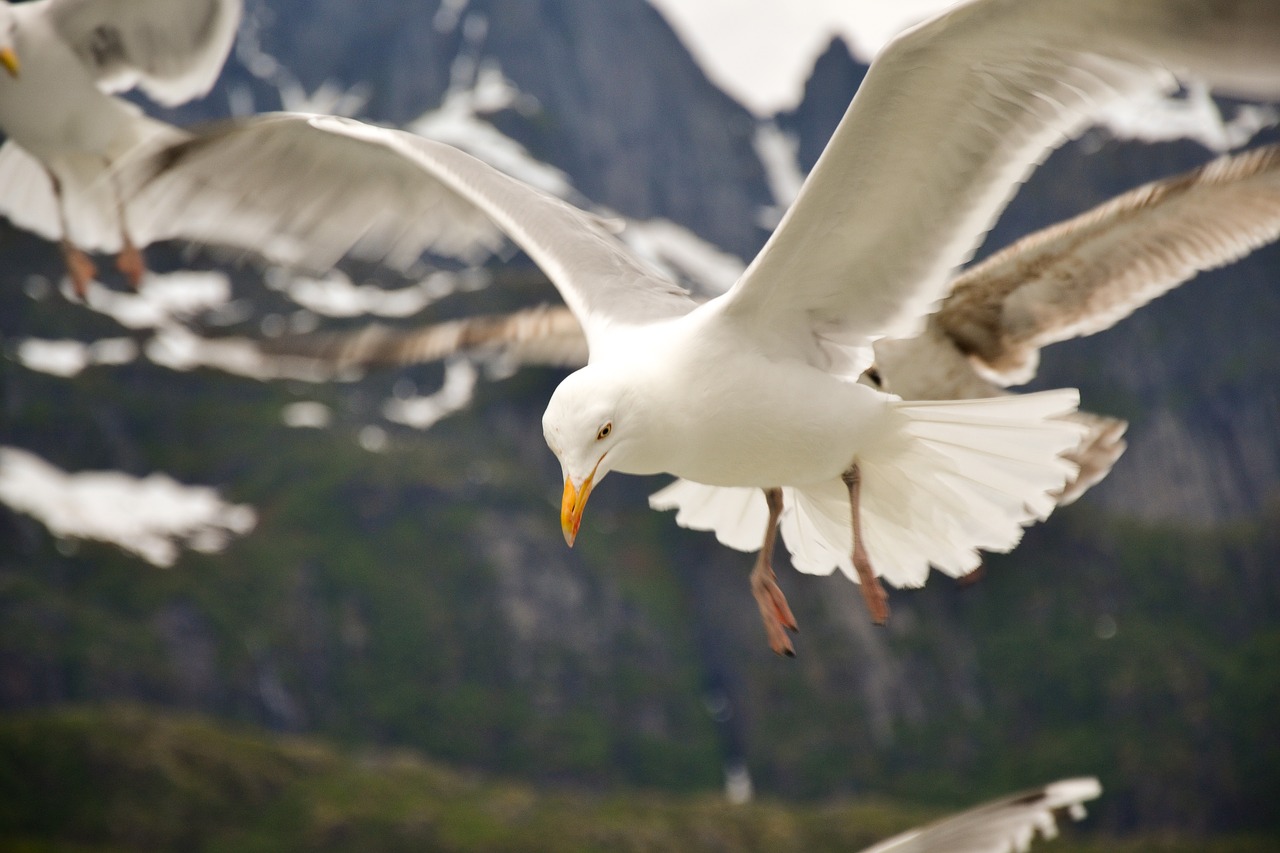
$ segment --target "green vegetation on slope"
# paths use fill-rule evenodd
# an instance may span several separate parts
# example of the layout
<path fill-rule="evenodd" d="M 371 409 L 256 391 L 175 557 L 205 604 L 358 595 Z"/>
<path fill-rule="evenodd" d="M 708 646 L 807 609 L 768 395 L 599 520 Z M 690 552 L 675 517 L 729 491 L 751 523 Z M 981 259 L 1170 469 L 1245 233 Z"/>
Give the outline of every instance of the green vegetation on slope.
<path fill-rule="evenodd" d="M 0 851 L 268 851 L 531 851 L 853 851 L 940 814 L 869 798 L 790 807 L 774 800 L 734 807 L 713 794 L 687 796 L 623 789 L 603 793 L 561 788 L 546 790 L 451 770 L 408 751 L 361 755 L 346 753 L 317 740 L 268 736 L 199 719 L 158 716 L 139 709 L 74 710 L 0 718 Z M 1262 853 L 1266 840 L 1233 839 L 1206 845 L 1170 837 L 1116 840 L 1090 838 L 1073 827 L 1044 850 L 1060 853 L 1122 851 Z"/>

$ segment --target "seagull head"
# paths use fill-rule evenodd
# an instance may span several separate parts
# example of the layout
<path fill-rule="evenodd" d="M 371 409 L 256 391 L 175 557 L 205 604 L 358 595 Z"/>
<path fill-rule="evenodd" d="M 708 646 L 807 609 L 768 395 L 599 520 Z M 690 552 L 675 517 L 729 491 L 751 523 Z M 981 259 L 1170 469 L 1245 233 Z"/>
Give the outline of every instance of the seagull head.
<path fill-rule="evenodd" d="M 20 74 L 20 63 L 14 45 L 17 24 L 13 10 L 8 3 L 0 4 L 0 63 L 12 78 L 18 78 Z"/>
<path fill-rule="evenodd" d="M 543 417 L 544 439 L 560 461 L 564 482 L 561 515 L 562 528 L 567 544 L 573 545 L 580 525 L 584 507 L 592 490 L 625 457 L 630 423 L 625 387 L 607 372 L 588 366 L 568 376 L 554 392 Z"/>

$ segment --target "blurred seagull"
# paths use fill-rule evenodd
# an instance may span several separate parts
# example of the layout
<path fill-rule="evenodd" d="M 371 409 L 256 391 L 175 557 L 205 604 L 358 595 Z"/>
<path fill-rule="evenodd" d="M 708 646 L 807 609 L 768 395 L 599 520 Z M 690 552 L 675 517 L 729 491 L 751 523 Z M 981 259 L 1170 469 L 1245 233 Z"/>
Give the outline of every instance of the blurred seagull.
<path fill-rule="evenodd" d="M 1025 237 L 955 278 L 949 295 L 915 338 L 875 340 L 874 379 L 883 388 L 907 399 L 973 399 L 996 396 L 1033 378 L 1041 346 L 1103 331 L 1153 299 L 1203 271 L 1230 263 L 1280 237 L 1280 145 L 1271 145 L 1216 160 L 1181 175 L 1143 185 L 1071 219 Z M 376 324 L 354 331 L 318 333 L 263 339 L 258 346 L 267 354 L 314 359 L 340 369 L 426 363 L 466 353 L 504 371 L 527 365 L 577 368 L 587 363 L 588 349 L 581 327 L 568 307 L 543 305 L 502 315 L 476 316 L 403 330 Z M 1081 411 L 1069 416 L 1089 429 L 1078 447 L 1066 455 L 1080 467 L 1077 475 L 1066 484 L 1058 504 L 1070 503 L 1107 475 L 1124 450 L 1125 421 Z M 695 282 L 704 293 L 715 292 L 712 283 Z"/>
<path fill-rule="evenodd" d="M 590 361 L 559 384 L 544 414 L 542 430 L 565 475 L 560 519 L 567 543 L 574 543 L 589 494 L 611 470 L 682 478 L 659 495 L 684 524 L 714 530 L 720 541 L 742 550 L 760 549 L 750 580 L 773 651 L 790 655 L 796 622 L 776 582 L 770 558 L 779 528 L 797 569 L 817 574 L 840 570 L 859 583 L 873 621 L 883 624 L 889 612 L 878 574 L 899 586 L 920 586 L 932 566 L 958 577 L 979 565 L 978 550 L 1009 551 L 1020 539 L 1024 525 L 1048 515 L 1076 467 L 1060 457 L 1079 445 L 1082 429 L 1061 419 L 1078 406 L 1074 389 L 961 401 L 907 401 L 857 381 L 872 361 L 874 340 L 915 334 L 1021 180 L 1048 151 L 1118 99 L 1177 85 L 1173 70 L 1242 95 L 1280 94 L 1280 5 L 1270 0 L 978 0 L 958 6 L 902 35 L 879 55 L 816 166 L 766 245 L 728 292 L 704 303 L 648 268 L 595 217 L 513 180 L 452 147 L 404 133 L 337 118 L 277 115 L 240 122 L 168 148 L 140 164 L 127 185 L 148 193 L 150 214 L 161 219 L 197 206 L 208 212 L 209 240 L 328 261 L 346 250 L 404 261 L 426 250 L 457 251 L 461 236 L 505 232 L 547 273 L 586 332 Z"/>
<path fill-rule="evenodd" d="M 1085 777 L 1063 780 L 993 801 L 917 829 L 913 829 L 866 849 L 861 853 L 1014 853 L 1028 850 L 1037 835 L 1049 840 L 1057 835 L 1056 816 L 1063 812 L 1078 820 L 1084 815 L 1083 802 L 1097 798 L 1102 791 L 1097 779 Z"/>
<path fill-rule="evenodd" d="M 0 2 L 0 85 L 0 129 L 8 139 L 0 150 L 0 211 L 18 225 L 59 243 L 74 287 L 81 297 L 97 271 L 83 249 L 118 253 L 117 266 L 136 288 L 146 268 L 138 246 L 148 243 L 150 234 L 132 221 L 109 172 L 123 154 L 143 142 L 175 141 L 183 136 L 165 123 L 149 119 L 135 106 L 109 94 L 138 87 L 157 102 L 170 107 L 207 93 L 215 82 L 233 41 L 242 12 L 242 0 L 40 0 L 17 4 Z"/>

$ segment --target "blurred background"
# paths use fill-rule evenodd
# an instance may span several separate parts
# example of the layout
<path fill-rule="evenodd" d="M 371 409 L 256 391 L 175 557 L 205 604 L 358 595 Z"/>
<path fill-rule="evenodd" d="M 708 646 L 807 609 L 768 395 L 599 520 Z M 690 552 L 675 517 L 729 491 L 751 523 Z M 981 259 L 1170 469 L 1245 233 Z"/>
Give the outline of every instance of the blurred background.
<path fill-rule="evenodd" d="M 474 269 L 426 266 L 407 278 L 353 263 L 320 280 L 174 244 L 148 248 L 153 274 L 134 295 L 107 269 L 84 303 L 70 299 L 57 247 L 0 222 L 0 835 L 14 849 L 524 849 L 700 846 L 712 849 L 863 844 L 922 818 L 1063 776 L 1097 774 L 1105 788 L 1076 844 L 1141 849 L 1274 849 L 1279 842 L 1280 564 L 1280 251 L 1274 246 L 1183 286 L 1102 335 L 1048 348 L 1035 387 L 1079 386 L 1085 408 L 1129 419 L 1129 449 L 1109 478 L 961 584 L 936 573 L 922 591 L 892 591 L 889 627 L 874 629 L 848 580 L 802 576 L 778 561 L 780 581 L 802 626 L 794 661 L 769 653 L 746 579 L 751 559 L 646 508 L 662 479 L 614 478 L 593 496 L 590 525 L 570 552 L 556 523 L 560 474 L 541 437 L 540 414 L 562 372 L 456 362 L 338 376 L 256 356 L 247 339 L 380 323 L 398 327 L 557 300 L 537 269 L 514 251 Z M 880 21 L 877 2 L 841 4 L 839 25 L 820 5 L 757 4 L 715 17 L 715 3 L 560 0 L 249 0 L 238 42 L 214 92 L 178 110 L 145 109 L 181 125 L 278 108 L 341 113 L 434 135 L 655 232 L 691 267 L 753 257 L 843 113 L 875 48 L 904 20 Z M 1235 144 L 1276 140 L 1275 111 L 1189 93 L 1132 108 L 1056 152 L 1018 195 L 978 256 L 1143 182 L 1194 167 Z"/>

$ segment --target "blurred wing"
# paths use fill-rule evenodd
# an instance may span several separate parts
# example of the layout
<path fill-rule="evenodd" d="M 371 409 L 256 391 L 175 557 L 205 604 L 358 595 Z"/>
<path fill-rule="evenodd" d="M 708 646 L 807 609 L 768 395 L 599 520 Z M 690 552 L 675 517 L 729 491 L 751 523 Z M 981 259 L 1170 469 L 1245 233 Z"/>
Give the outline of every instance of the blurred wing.
<path fill-rule="evenodd" d="M 116 92 L 139 86 L 158 103 L 173 106 L 207 93 L 218 77 L 233 42 L 242 14 L 242 0 L 51 0 L 47 11 L 55 31 L 65 40 L 105 91 Z"/>
<path fill-rule="evenodd" d="M 732 315 L 783 347 L 811 347 L 811 334 L 857 346 L 882 335 L 909 336 L 947 290 L 951 271 L 967 259 L 1019 183 L 1046 152 L 1080 129 L 1107 103 L 1133 93 L 1173 84 L 1169 69 L 1200 76 L 1212 84 L 1254 93 L 1280 92 L 1280 4 L 1270 0 L 981 0 L 959 7 L 900 36 L 877 57 L 833 137 L 773 236 L 726 298 Z"/>
<path fill-rule="evenodd" d="M 1038 363 L 1038 350 L 1046 344 L 1100 332 L 1203 270 L 1227 264 L 1280 237 L 1280 146 L 1274 145 L 1217 160 L 1184 175 L 1139 187 L 1075 218 L 1023 238 L 957 278 L 953 291 L 933 320 L 963 352 L 980 360 L 984 368 L 1006 385 L 1030 381 Z"/>
<path fill-rule="evenodd" d="M 1075 501 L 1086 491 L 1105 478 L 1127 448 L 1127 443 L 1123 438 L 1128 426 L 1127 421 L 1104 415 L 1100 415 L 1085 411 L 1078 411 L 1064 418 L 1082 425 L 1085 429 L 1081 442 L 1075 450 L 1064 453 L 1064 457 L 1079 466 L 1074 479 L 1068 479 L 1058 497 L 1058 505 L 1066 505 Z"/>
<path fill-rule="evenodd" d="M 1098 797 L 1102 789 L 1095 778 L 1080 778 L 1056 782 L 1021 794 L 985 804 L 934 824 L 902 834 L 867 849 L 862 853 L 1007 853 L 1026 850 L 1038 833 L 1046 839 L 1056 835 L 1055 813 L 1066 810 L 1075 818 L 1083 814 L 1082 802 Z"/>
<path fill-rule="evenodd" d="M 457 354 L 481 354 L 509 366 L 532 365 L 579 367 L 587 362 L 587 344 L 580 326 L 570 311 L 563 307 L 541 306 L 504 315 L 474 317 L 433 324 L 416 329 L 393 329 L 377 324 L 357 331 L 289 336 L 263 340 L 258 346 L 270 355 L 298 356 L 324 361 L 338 368 L 418 364 L 443 360 Z"/>
<path fill-rule="evenodd" d="M 323 271 L 348 252 L 406 267 L 426 251 L 459 257 L 473 255 L 478 245 L 496 249 L 503 232 L 525 251 L 551 279 L 593 343 L 609 325 L 642 323 L 687 313 L 695 305 L 686 291 L 647 268 L 594 216 L 505 175 L 456 148 L 408 133 L 335 117 L 276 114 L 226 124 L 126 165 L 120 177 L 130 201 L 160 223 L 169 223 L 172 235 L 256 251 L 271 259 Z"/>

